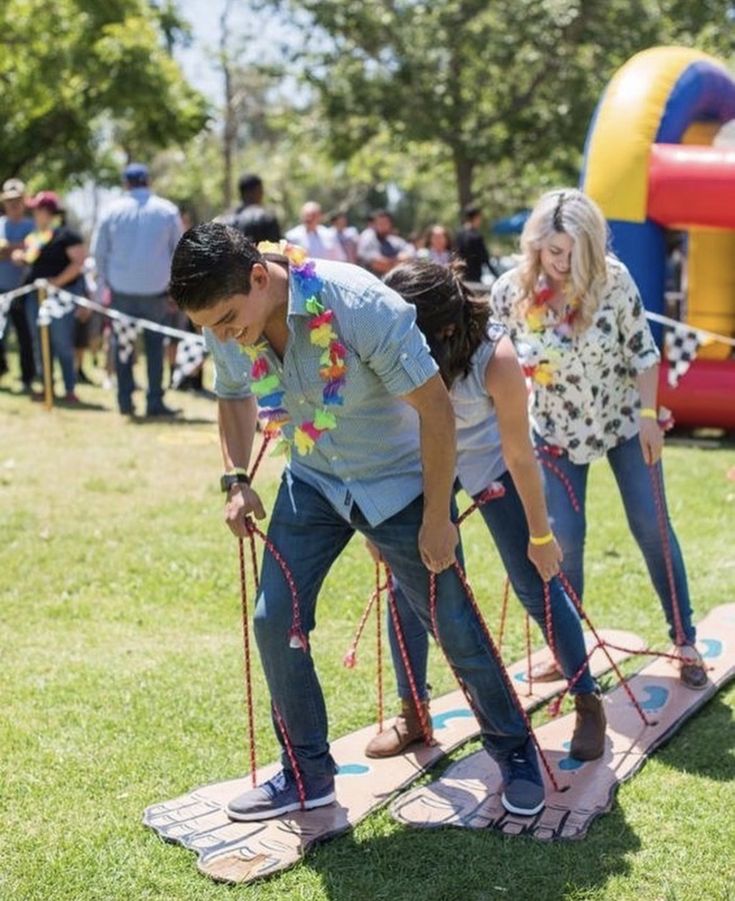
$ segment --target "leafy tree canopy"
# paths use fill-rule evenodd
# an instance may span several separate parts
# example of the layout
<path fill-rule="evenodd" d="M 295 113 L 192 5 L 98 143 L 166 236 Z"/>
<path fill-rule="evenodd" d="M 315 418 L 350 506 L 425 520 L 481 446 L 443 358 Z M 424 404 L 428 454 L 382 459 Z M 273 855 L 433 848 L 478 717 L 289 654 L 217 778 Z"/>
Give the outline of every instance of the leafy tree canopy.
<path fill-rule="evenodd" d="M 602 89 L 613 72 L 635 52 L 657 44 L 685 44 L 729 56 L 734 39 L 728 0 L 509 0 L 275 0 L 269 5 L 290 11 L 295 27 L 304 29 L 304 49 L 297 54 L 303 79 L 317 90 L 329 125 L 331 154 L 339 159 L 350 159 L 387 126 L 395 148 L 430 142 L 441 147 L 444 160 L 453 167 L 460 205 L 470 200 L 478 182 L 491 184 L 493 169 L 498 175 L 531 169 L 543 179 L 546 172 L 574 181 L 589 120 Z"/>
<path fill-rule="evenodd" d="M 186 141 L 202 129 L 209 114 L 203 97 L 187 83 L 170 52 L 176 41 L 185 39 L 187 31 L 170 2 L 150 3 L 140 0 L 6 0 L 0 6 L 0 32 L 4 36 L 0 56 L 0 107 L 4 126 L 0 131 L 0 175 L 4 178 L 17 175 L 30 179 L 41 170 L 47 182 L 76 181 L 89 174 L 118 180 L 118 167 L 109 154 L 114 148 L 128 156 L 148 157 L 155 149 Z"/>

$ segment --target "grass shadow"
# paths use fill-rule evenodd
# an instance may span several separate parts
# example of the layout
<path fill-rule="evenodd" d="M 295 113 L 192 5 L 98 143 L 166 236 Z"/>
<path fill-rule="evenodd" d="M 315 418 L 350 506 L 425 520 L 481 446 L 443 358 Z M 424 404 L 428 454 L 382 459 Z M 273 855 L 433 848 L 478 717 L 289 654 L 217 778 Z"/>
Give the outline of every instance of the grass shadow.
<path fill-rule="evenodd" d="M 735 756 L 732 752 L 735 747 L 735 719 L 731 708 L 727 706 L 721 692 L 711 699 L 703 709 L 699 712 L 677 732 L 675 739 L 670 742 L 657 753 L 657 758 L 667 766 L 718 781 L 729 782 L 735 779 Z"/>
<path fill-rule="evenodd" d="M 365 826 L 331 844 L 317 848 L 304 865 L 319 873 L 325 896 L 334 901 L 473 901 L 506 898 L 515 901 L 551 901 L 568 897 L 570 886 L 574 886 L 576 897 L 584 897 L 605 885 L 609 879 L 630 872 L 629 858 L 640 848 L 640 840 L 628 823 L 620 806 L 616 802 L 608 815 L 593 825 L 583 842 L 544 843 L 529 838 L 505 837 L 494 831 L 444 828 L 425 830 L 399 828 L 390 835 L 361 839 Z"/>

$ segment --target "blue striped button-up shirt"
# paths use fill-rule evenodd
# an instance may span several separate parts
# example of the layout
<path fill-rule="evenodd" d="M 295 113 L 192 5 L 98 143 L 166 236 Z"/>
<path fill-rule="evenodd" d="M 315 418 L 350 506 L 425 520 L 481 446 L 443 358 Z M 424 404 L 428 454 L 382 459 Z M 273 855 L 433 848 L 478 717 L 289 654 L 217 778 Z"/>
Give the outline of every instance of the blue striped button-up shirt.
<path fill-rule="evenodd" d="M 310 454 L 301 456 L 294 446 L 290 466 L 291 472 L 322 492 L 344 517 L 348 519 L 354 502 L 373 526 L 399 512 L 423 490 L 418 415 L 401 397 L 421 386 L 438 371 L 415 320 L 415 309 L 366 270 L 344 263 L 317 259 L 316 271 L 323 283 L 321 301 L 334 315 L 333 325 L 347 351 L 347 373 L 342 406 L 334 407 L 338 427 L 323 433 Z M 266 353 L 271 369 L 278 372 L 285 392 L 283 403 L 293 420 L 284 426 L 284 435 L 292 439 L 294 427 L 313 418 L 316 409 L 321 408 L 323 383 L 319 373 L 319 359 L 323 349 L 310 343 L 309 314 L 296 284 L 291 280 L 287 314 L 289 335 L 282 363 L 268 346 Z M 203 332 L 215 364 L 215 393 L 224 400 L 251 396 L 249 381 L 250 361 L 235 341 L 221 342 L 207 328 Z"/>
<path fill-rule="evenodd" d="M 130 189 L 124 197 L 115 202 L 104 216 L 94 241 L 92 251 L 101 280 L 115 292 L 133 295 L 156 295 L 166 292 L 170 276 L 171 259 L 183 229 L 178 209 L 169 201 L 154 194 L 147 188 Z"/>

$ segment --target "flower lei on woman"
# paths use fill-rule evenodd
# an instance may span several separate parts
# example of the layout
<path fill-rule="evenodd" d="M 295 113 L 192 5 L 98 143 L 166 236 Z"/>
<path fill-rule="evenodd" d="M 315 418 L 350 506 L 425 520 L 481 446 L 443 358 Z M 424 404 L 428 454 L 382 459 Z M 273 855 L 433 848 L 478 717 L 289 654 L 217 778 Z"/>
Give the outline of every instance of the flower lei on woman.
<path fill-rule="evenodd" d="M 51 240 L 53 236 L 53 227 L 42 231 L 36 230 L 25 237 L 23 254 L 24 260 L 27 264 L 33 264 L 38 258 L 42 250 Z"/>
<path fill-rule="evenodd" d="M 548 285 L 542 283 L 536 290 L 530 307 L 526 315 L 526 320 L 530 331 L 537 334 L 544 333 L 551 324 L 548 320 L 549 308 L 548 303 L 555 295 L 555 290 Z M 553 383 L 555 372 L 561 360 L 562 351 L 549 349 L 545 354 L 544 358 L 535 363 L 524 365 L 524 373 L 541 386 L 546 387 Z M 562 319 L 551 326 L 563 345 L 563 340 L 571 338 L 573 325 L 579 306 L 579 300 L 574 300 L 567 304 Z"/>
<path fill-rule="evenodd" d="M 280 437 L 274 453 L 289 456 L 292 443 L 300 455 L 309 455 L 323 434 L 338 427 L 335 409 L 343 404 L 342 392 L 346 383 L 346 351 L 332 325 L 334 314 L 324 306 L 321 297 L 324 281 L 316 274 L 314 261 L 309 259 L 302 248 L 283 242 L 262 242 L 257 245 L 260 253 L 277 253 L 288 258 L 290 266 L 290 274 L 301 293 L 306 297 L 305 306 L 311 316 L 309 323 L 311 344 L 323 349 L 319 362 L 319 374 L 324 383 L 322 394 L 322 406 L 316 410 L 313 419 L 304 421 L 295 427 L 292 440 L 283 434 L 283 427 L 291 421 L 291 416 L 282 405 L 284 391 L 278 373 L 272 368 L 266 355 L 267 343 L 262 341 L 255 345 L 242 347 L 251 362 L 251 388 L 258 402 L 259 414 L 266 437 Z"/>

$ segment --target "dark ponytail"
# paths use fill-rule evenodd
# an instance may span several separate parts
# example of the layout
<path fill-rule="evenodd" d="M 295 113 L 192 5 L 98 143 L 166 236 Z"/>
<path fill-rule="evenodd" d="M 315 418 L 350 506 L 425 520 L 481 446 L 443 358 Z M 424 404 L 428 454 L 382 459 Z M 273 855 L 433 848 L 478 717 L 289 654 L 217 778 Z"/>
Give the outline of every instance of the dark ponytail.
<path fill-rule="evenodd" d="M 425 336 L 446 385 L 450 387 L 458 377 L 467 377 L 472 357 L 485 338 L 490 312 L 488 304 L 469 289 L 464 281 L 464 263 L 455 260 L 449 267 L 425 260 L 412 260 L 395 267 L 385 277 L 385 283 L 417 309 L 417 324 Z M 453 329 L 451 336 L 442 337 L 442 332 L 452 325 Z"/>

